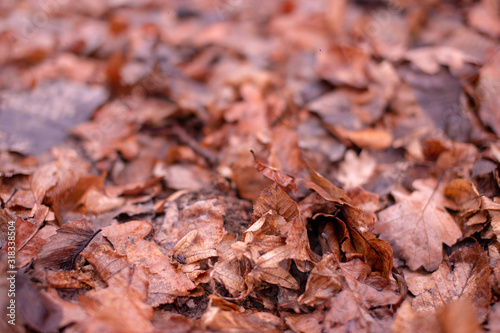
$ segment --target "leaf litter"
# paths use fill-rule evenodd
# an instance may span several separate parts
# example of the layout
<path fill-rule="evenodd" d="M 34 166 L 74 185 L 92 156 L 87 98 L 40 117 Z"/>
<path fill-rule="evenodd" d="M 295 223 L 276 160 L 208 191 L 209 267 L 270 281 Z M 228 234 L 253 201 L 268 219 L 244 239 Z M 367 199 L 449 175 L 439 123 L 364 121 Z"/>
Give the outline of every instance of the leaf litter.
<path fill-rule="evenodd" d="M 15 332 L 401 332 L 499 332 L 500 256 L 500 186 L 498 6 L 494 1 L 462 2 L 453 5 L 430 2 L 338 1 L 311 3 L 304 0 L 246 3 L 241 1 L 116 3 L 93 1 L 83 3 L 54 1 L 47 7 L 25 0 L 0 4 L 5 23 L 0 27 L 0 252 L 1 276 L 6 277 L 8 223 L 15 220 L 18 318 Z M 19 23 L 25 15 L 32 18 L 31 30 Z M 1 332 L 13 328 L 0 321 Z"/>

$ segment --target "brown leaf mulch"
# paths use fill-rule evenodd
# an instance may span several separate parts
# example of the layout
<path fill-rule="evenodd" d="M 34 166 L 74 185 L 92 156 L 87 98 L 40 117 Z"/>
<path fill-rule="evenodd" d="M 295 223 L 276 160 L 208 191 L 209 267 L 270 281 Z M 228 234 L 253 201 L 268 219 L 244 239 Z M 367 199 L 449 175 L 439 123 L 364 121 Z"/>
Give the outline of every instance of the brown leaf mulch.
<path fill-rule="evenodd" d="M 0 256 L 1 332 L 427 332 L 500 332 L 500 6 L 497 0 L 472 1 L 286 0 L 141 1 L 117 0 L 7 0 L 0 2 Z M 6 306 L 15 301 L 15 326 Z"/>

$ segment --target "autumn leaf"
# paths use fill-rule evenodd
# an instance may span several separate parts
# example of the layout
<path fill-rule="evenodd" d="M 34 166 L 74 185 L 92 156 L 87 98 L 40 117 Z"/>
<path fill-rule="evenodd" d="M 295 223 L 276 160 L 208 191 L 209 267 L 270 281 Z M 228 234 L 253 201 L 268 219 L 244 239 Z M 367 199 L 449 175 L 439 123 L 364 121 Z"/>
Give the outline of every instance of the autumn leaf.
<path fill-rule="evenodd" d="M 0 1 L 0 251 L 0 268 L 12 263 L 12 243 L 16 254 L 19 332 L 177 332 L 181 333 L 298 332 L 303 333 L 348 332 L 500 332 L 500 88 L 500 7 L 498 0 L 456 1 L 451 5 L 433 1 L 338 0 L 334 1 L 287 0 L 281 1 L 147 1 L 128 6 L 115 5 L 117 1 L 67 1 L 42 8 L 47 17 L 31 30 L 19 23 L 20 13 L 29 18 L 41 18 L 34 0 Z M 9 297 L 0 297 L 0 308 L 9 304 Z M 0 320 L 0 332 L 13 328 Z"/>
<path fill-rule="evenodd" d="M 442 261 L 442 244 L 452 245 L 463 235 L 453 219 L 445 209 L 445 199 L 436 181 L 430 180 L 416 180 L 413 184 L 416 190 L 409 195 L 397 192 L 392 192 L 398 202 L 378 214 L 379 219 L 373 231 L 377 233 L 393 247 L 395 255 L 406 261 L 407 265 L 414 271 L 422 266 L 429 271 L 435 270 Z"/>
<path fill-rule="evenodd" d="M 319 262 L 311 272 L 308 279 L 305 292 L 299 297 L 298 302 L 310 306 L 316 307 L 332 298 L 336 294 L 343 289 L 344 285 L 343 279 L 336 262 L 334 259 L 332 254 L 328 254 L 323 256 L 322 260 Z"/>
<path fill-rule="evenodd" d="M 409 290 L 416 297 L 412 301 L 412 307 L 420 311 L 429 311 L 437 308 L 450 302 L 465 298 L 469 299 L 472 303 L 473 309 L 478 322 L 483 322 L 486 318 L 490 306 L 491 290 L 491 279 L 490 281 L 491 268 L 488 263 L 488 258 L 486 252 L 477 244 L 472 246 L 468 246 L 458 250 L 451 255 L 447 260 L 442 263 L 436 271 L 431 274 L 425 274 L 414 272 L 408 272 L 406 275 Z"/>
<path fill-rule="evenodd" d="M 165 237 L 164 242 L 174 243 L 173 253 L 174 257 L 182 253 L 187 263 L 192 263 L 212 257 L 216 257 L 218 253 L 216 249 L 219 243 L 223 238 L 226 232 L 223 227 L 224 222 L 223 218 L 226 209 L 224 205 L 217 204 L 216 199 L 200 200 L 192 204 L 185 207 L 179 212 L 177 206 L 172 206 L 171 209 L 176 212 L 176 216 L 170 215 L 166 215 L 162 227 Z"/>
<path fill-rule="evenodd" d="M 376 166 L 376 162 L 365 149 L 364 149 L 358 157 L 355 152 L 351 150 L 348 150 L 345 155 L 344 161 L 339 165 L 339 172 L 338 179 L 344 184 L 345 188 L 349 188 L 358 186 L 364 184 L 370 178 L 374 171 Z"/>
<path fill-rule="evenodd" d="M 423 331 L 432 333 L 451 332 L 463 333 L 474 332 L 482 332 L 479 327 L 479 323 L 474 315 L 472 305 L 469 299 L 463 298 L 440 307 L 435 311 L 427 311 L 421 312 L 412 308 L 409 300 L 404 303 L 396 314 L 395 319 L 392 325 L 392 332 L 401 332 L 418 333 Z"/>
<path fill-rule="evenodd" d="M 479 194 L 477 190 L 473 184 L 464 179 L 455 179 L 449 183 L 446 187 L 444 192 L 445 196 L 453 200 L 456 205 L 462 216 L 468 217 L 478 212 L 481 207 L 481 199 Z"/>
<path fill-rule="evenodd" d="M 132 221 L 124 224 L 113 226 L 109 226 L 103 229 L 102 233 L 113 245 L 117 253 L 121 255 L 125 255 L 130 263 L 143 267 L 149 273 L 147 276 L 148 284 L 148 303 L 157 306 L 161 304 L 173 302 L 177 296 L 187 296 L 190 290 L 195 288 L 195 286 L 184 273 L 176 269 L 171 263 L 168 257 L 154 244 L 143 239 L 151 230 L 151 225 L 145 222 L 139 221 Z"/>
<path fill-rule="evenodd" d="M 263 212 L 274 211 L 284 219 L 284 223 L 279 224 L 276 222 L 271 224 L 272 228 L 276 229 L 276 234 L 284 236 L 287 245 L 290 252 L 287 258 L 304 261 L 313 261 L 315 255 L 310 248 L 305 225 L 299 213 L 298 206 L 281 188 L 276 182 L 274 184 L 263 190 L 254 207 L 254 212 L 252 220 L 261 219 L 265 216 Z M 270 221 L 276 221 L 276 219 L 270 219 Z"/>
<path fill-rule="evenodd" d="M 106 288 L 92 291 L 84 295 L 81 299 L 81 304 L 92 319 L 80 324 L 83 331 L 114 330 L 118 330 L 129 333 L 142 332 L 154 332 L 155 329 L 151 322 L 153 315 L 153 310 L 152 306 L 145 303 L 147 298 L 148 282 L 147 272 L 143 267 L 132 267 L 119 271 L 108 281 L 110 285 Z M 121 315 L 124 313 L 128 314 L 125 316 Z"/>
<path fill-rule="evenodd" d="M 33 286 L 23 272 L 19 271 L 16 275 L 16 300 L 18 303 L 21 318 L 27 326 L 35 330 L 44 331 L 55 331 L 57 330 L 62 319 L 62 313 L 61 308 Z"/>
<path fill-rule="evenodd" d="M 41 269 L 69 269 L 74 268 L 76 258 L 90 242 L 100 230 L 94 232 L 92 226 L 88 221 L 82 220 L 78 220 L 67 223 L 57 230 L 57 234 L 51 237 L 49 241 L 38 254 L 38 259 L 34 264 Z"/>
<path fill-rule="evenodd" d="M 238 308 L 233 304 L 220 300 L 216 297 L 212 297 L 210 303 L 201 320 L 202 326 L 206 329 L 224 332 L 237 332 L 242 327 L 251 328 L 254 332 L 275 333 L 282 331 L 280 319 L 271 313 L 265 312 L 240 312 Z"/>

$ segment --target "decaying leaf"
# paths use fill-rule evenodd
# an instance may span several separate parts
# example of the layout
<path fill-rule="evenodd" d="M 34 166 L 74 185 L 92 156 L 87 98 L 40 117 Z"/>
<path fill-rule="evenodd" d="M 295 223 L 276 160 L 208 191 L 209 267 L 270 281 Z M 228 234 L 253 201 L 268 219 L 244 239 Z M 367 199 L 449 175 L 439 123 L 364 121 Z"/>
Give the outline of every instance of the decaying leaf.
<path fill-rule="evenodd" d="M 34 264 L 41 269 L 69 269 L 74 268 L 76 258 L 90 242 L 100 230 L 94 232 L 92 226 L 88 221 L 82 220 L 78 220 L 67 223 L 57 230 L 57 234 L 51 237 L 48 243 L 44 245 L 38 255 L 38 259 Z"/>
<path fill-rule="evenodd" d="M 349 188 L 359 186 L 364 184 L 371 176 L 376 166 L 376 161 L 371 157 L 367 151 L 363 150 L 359 157 L 352 150 L 348 150 L 345 155 L 345 160 L 340 164 L 339 168 L 339 172 L 338 179 L 344 183 L 345 188 Z"/>
<path fill-rule="evenodd" d="M 216 205 L 216 199 L 202 200 L 186 207 L 174 215 L 166 214 L 162 229 L 165 234 L 164 242 L 173 243 L 172 254 L 175 256 L 182 254 L 186 263 L 192 263 L 212 257 L 217 257 L 217 247 L 219 243 L 223 238 L 225 234 L 223 217 L 225 213 L 225 205 Z M 178 209 L 173 205 L 171 209 Z"/>
<path fill-rule="evenodd" d="M 121 225 L 105 227 L 102 231 L 102 235 L 106 237 L 113 245 L 117 253 L 121 255 L 126 256 L 128 261 L 133 264 L 139 266 L 148 271 L 147 278 L 148 284 L 148 303 L 154 306 L 161 304 L 173 302 L 177 296 L 187 296 L 190 290 L 195 288 L 194 284 L 186 275 L 175 268 L 171 263 L 169 258 L 154 244 L 143 239 L 151 230 L 151 225 L 145 222 L 139 221 L 132 221 Z"/>
<path fill-rule="evenodd" d="M 81 298 L 81 304 L 92 319 L 80 324 L 81 329 L 85 331 L 111 330 L 119 330 L 123 332 L 154 332 L 155 329 L 151 322 L 153 315 L 153 310 L 152 306 L 145 303 L 148 293 L 148 277 L 145 269 L 141 267 L 133 267 L 119 271 L 108 280 L 108 287 L 104 289 L 91 291 Z M 123 313 L 128 314 L 123 317 Z"/>
<path fill-rule="evenodd" d="M 461 214 L 466 217 L 468 217 L 478 212 L 481 206 L 481 201 L 480 196 L 477 190 L 473 184 L 469 182 L 464 179 L 455 179 L 449 183 L 446 187 L 444 192 L 445 196 L 453 200 Z"/>
<path fill-rule="evenodd" d="M 331 253 L 323 256 L 322 260 L 319 262 L 311 272 L 308 279 L 305 292 L 299 297 L 298 302 L 305 305 L 316 307 L 324 303 L 332 298 L 336 294 L 343 289 L 344 285 L 342 276 L 339 271 L 338 266 Z"/>
<path fill-rule="evenodd" d="M 395 333 L 400 332 L 418 333 L 423 331 L 436 333 L 443 332 L 449 333 L 454 332 L 464 333 L 471 332 L 481 332 L 477 319 L 474 315 L 473 308 L 470 301 L 466 297 L 449 303 L 440 307 L 434 311 L 428 311 L 420 312 L 411 308 L 410 301 L 404 302 L 396 315 L 391 331 Z"/>
<path fill-rule="evenodd" d="M 15 327 L 0 320 L 0 331 L 81 332 L 304 332 L 499 332 L 500 258 L 500 55 L 500 6 L 498 0 L 442 2 L 434 1 L 331 0 L 235 1 L 120 1 L 53 1 L 40 7 L 32 0 L 0 1 L 0 268 L 0 277 L 13 262 L 18 271 L 16 292 L 19 314 Z M 9 283 L 0 283 L 0 292 L 7 294 Z M 3 308 L 10 300 L 0 297 Z"/>
<path fill-rule="evenodd" d="M 472 302 L 474 313 L 478 322 L 484 322 L 489 311 L 491 295 L 491 279 L 490 281 L 491 268 L 488 263 L 488 258 L 486 253 L 479 244 L 460 249 L 453 253 L 447 260 L 443 262 L 435 272 L 431 274 L 424 274 L 413 272 L 406 273 L 409 291 L 416 296 L 412 303 L 412 307 L 419 311 L 428 311 L 436 309 L 441 306 L 460 299 L 465 298 Z"/>
<path fill-rule="evenodd" d="M 212 298 L 208 308 L 201 319 L 202 324 L 204 328 L 212 330 L 228 332 L 239 332 L 242 327 L 248 327 L 255 331 L 268 333 L 281 332 L 281 320 L 277 317 L 267 312 L 242 312 L 236 311 L 235 306 L 232 306 L 217 300 L 216 298 Z"/>
<path fill-rule="evenodd" d="M 21 319 L 27 326 L 35 330 L 44 331 L 57 331 L 57 330 L 62 319 L 62 313 L 59 307 L 42 293 L 34 288 L 23 272 L 19 271 L 16 275 L 16 299 Z"/>
<path fill-rule="evenodd" d="M 398 202 L 378 214 L 379 220 L 375 226 L 374 232 L 377 233 L 393 247 L 395 255 L 406 261 L 407 265 L 414 271 L 422 266 L 429 271 L 435 270 L 442 261 L 442 244 L 452 245 L 461 237 L 462 233 L 453 219 L 444 209 L 445 199 L 437 182 L 430 179 L 426 181 L 418 180 L 413 183 L 416 190 L 409 195 L 397 192 L 392 192 Z"/>

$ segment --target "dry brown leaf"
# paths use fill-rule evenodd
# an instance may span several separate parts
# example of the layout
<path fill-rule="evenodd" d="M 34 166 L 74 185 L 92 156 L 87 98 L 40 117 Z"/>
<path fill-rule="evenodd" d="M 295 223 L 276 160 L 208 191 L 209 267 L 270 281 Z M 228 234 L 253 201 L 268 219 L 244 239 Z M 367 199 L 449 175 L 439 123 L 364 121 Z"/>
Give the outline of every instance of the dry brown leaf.
<path fill-rule="evenodd" d="M 500 332 L 500 303 L 496 302 L 492 307 L 488 317 L 488 323 L 487 328 L 489 328 L 489 332 L 496 333 Z"/>
<path fill-rule="evenodd" d="M 148 293 L 148 303 L 157 306 L 161 304 L 173 302 L 177 296 L 187 296 L 190 290 L 194 289 L 195 285 L 191 282 L 185 274 L 179 271 L 170 263 L 170 259 L 153 243 L 144 240 L 143 238 L 151 232 L 151 225 L 145 222 L 139 221 L 133 221 L 123 224 L 103 228 L 102 235 L 106 237 L 113 245 L 117 253 L 126 256 L 129 262 L 141 267 L 149 273 L 147 276 L 149 282 Z"/>
<path fill-rule="evenodd" d="M 373 225 L 376 223 L 377 219 L 375 212 L 381 210 L 384 204 L 382 203 L 378 194 L 367 191 L 360 187 L 356 187 L 349 190 L 346 194 L 352 199 L 351 204 L 355 207 L 359 209 L 363 212 L 365 216 L 364 223 L 369 230 L 373 230 Z"/>
<path fill-rule="evenodd" d="M 23 246 L 32 238 L 42 225 L 49 211 L 47 206 L 35 204 L 30 215 L 31 218 L 25 221 L 19 217 L 16 221 L 16 247 L 17 251 L 22 250 Z"/>
<path fill-rule="evenodd" d="M 272 333 L 277 333 L 282 331 L 281 319 L 267 312 L 237 312 L 233 304 L 231 307 L 225 304 L 219 304 L 222 302 L 216 302 L 216 298 L 213 297 L 207 309 L 201 319 L 202 326 L 206 329 L 223 332 L 241 332 L 242 328 L 255 332 Z"/>
<path fill-rule="evenodd" d="M 453 219 L 445 210 L 445 199 L 435 180 L 430 179 L 426 180 L 416 180 L 413 184 L 416 190 L 409 195 L 402 193 L 392 192 L 398 202 L 378 214 L 379 219 L 373 231 L 378 234 L 393 247 L 395 255 L 404 260 L 411 270 L 415 270 L 422 266 L 429 271 L 435 270 L 442 261 L 442 244 L 452 245 L 463 235 Z"/>
<path fill-rule="evenodd" d="M 481 199 L 479 194 L 477 190 L 473 184 L 468 181 L 464 179 L 455 179 L 449 183 L 446 187 L 444 192 L 445 196 L 453 200 L 456 205 L 462 216 L 469 217 L 474 214 L 478 212 L 481 207 Z"/>
<path fill-rule="evenodd" d="M 134 273 L 134 264 L 127 261 L 127 257 L 122 254 L 119 254 L 108 245 L 93 243 L 87 250 L 86 248 L 84 255 L 86 259 L 95 269 L 100 278 L 108 285 L 112 285 L 117 281 L 118 285 L 122 284 L 122 279 L 125 279 Z M 145 301 L 147 298 L 148 284 L 144 284 L 141 279 L 134 279 L 133 283 L 129 283 L 128 288 L 131 293 L 132 291 L 138 295 L 142 295 L 141 298 Z"/>
<path fill-rule="evenodd" d="M 497 202 L 490 199 L 486 197 L 482 197 L 482 208 L 486 211 L 488 212 L 489 217 L 493 231 L 497 238 L 498 240 L 500 237 L 500 203 Z"/>
<path fill-rule="evenodd" d="M 350 202 L 350 199 L 343 190 L 334 185 L 327 179 L 313 169 L 305 159 L 301 156 L 303 165 L 307 172 L 307 178 L 295 177 L 273 167 L 258 162 L 254 154 L 255 162 L 255 168 L 261 173 L 281 186 L 285 190 L 288 192 L 292 191 L 297 192 L 297 185 L 300 184 L 315 191 L 327 200 L 334 202 Z"/>
<path fill-rule="evenodd" d="M 486 252 L 482 249 L 480 245 L 475 245 L 460 249 L 455 252 L 445 261 L 439 266 L 438 270 L 431 274 L 425 274 L 410 272 L 405 273 L 409 290 L 416 297 L 412 301 L 412 307 L 419 311 L 432 311 L 445 304 L 464 298 L 468 298 L 472 303 L 475 315 L 478 322 L 483 322 L 486 318 L 489 311 L 491 299 L 491 282 L 490 278 L 491 270 Z"/>
<path fill-rule="evenodd" d="M 500 69 L 497 61 L 500 60 L 500 54 L 495 53 L 490 61 L 481 68 L 477 90 L 477 95 L 481 102 L 481 105 L 479 109 L 479 116 L 484 125 L 489 126 L 495 131 L 496 135 L 500 135 L 500 119 L 498 113 L 498 93 L 500 73 Z"/>
<path fill-rule="evenodd" d="M 168 253 L 176 256 L 182 253 L 186 261 L 190 263 L 217 256 L 217 247 L 219 243 L 223 238 L 226 232 L 223 227 L 224 222 L 223 217 L 226 210 L 225 205 L 217 203 L 217 199 L 211 199 L 207 200 L 200 200 L 192 204 L 187 206 L 179 212 L 177 206 L 172 205 L 171 210 L 176 213 L 166 214 L 162 227 L 162 232 L 165 233 L 165 238 L 161 243 L 179 244 L 171 249 L 174 253 Z"/>
<path fill-rule="evenodd" d="M 100 230 L 94 233 L 92 226 L 88 221 L 82 220 L 78 220 L 67 223 L 57 230 L 57 234 L 51 237 L 48 243 L 44 245 L 42 249 L 38 254 L 38 258 L 34 265 L 40 270 L 45 269 L 69 269 L 74 268 L 77 256 L 84 250 L 94 237 Z"/>
<path fill-rule="evenodd" d="M 375 170 L 376 166 L 376 162 L 365 149 L 358 155 L 352 150 L 348 150 L 345 154 L 344 161 L 340 163 L 337 179 L 343 183 L 345 188 L 350 188 L 358 186 L 365 184 L 372 175 Z"/>
<path fill-rule="evenodd" d="M 57 158 L 54 162 L 43 166 L 37 169 L 33 174 L 31 180 L 31 189 L 36 202 L 39 204 L 45 202 L 51 205 L 56 215 L 56 219 L 61 226 L 64 222 L 61 212 L 62 204 L 66 197 L 71 191 L 77 183 L 80 176 L 84 175 L 90 167 L 86 163 L 82 162 L 76 152 L 60 149 L 53 149 L 53 155 Z"/>
<path fill-rule="evenodd" d="M 277 229 L 276 235 L 285 237 L 285 241 L 290 253 L 285 257 L 300 261 L 318 261 L 317 256 L 311 251 L 307 234 L 306 227 L 299 213 L 297 203 L 292 200 L 281 188 L 276 182 L 274 184 L 262 191 L 261 195 L 255 204 L 254 211 L 253 220 L 259 217 L 261 219 L 267 215 L 262 215 L 263 212 L 274 211 L 280 216 L 268 220 L 273 221 L 279 221 L 279 217 L 283 218 L 285 223 L 274 222 L 274 226 Z M 299 263 L 299 269 L 303 268 Z"/>
<path fill-rule="evenodd" d="M 297 204 L 286 194 L 276 182 L 262 191 L 254 206 L 254 210 L 252 218 L 252 223 L 258 220 L 270 210 L 274 210 L 279 215 L 283 217 L 288 222 L 298 217 L 299 215 Z"/>
<path fill-rule="evenodd" d="M 339 271 L 338 266 L 332 254 L 325 254 L 319 263 L 314 267 L 309 276 L 306 284 L 305 291 L 298 299 L 299 304 L 302 304 L 316 308 L 326 302 L 343 289 L 344 285 L 343 279 L 341 274 Z"/>
<path fill-rule="evenodd" d="M 332 202 L 343 203 L 350 203 L 350 198 L 346 195 L 344 191 L 333 184 L 327 179 L 319 173 L 313 169 L 305 159 L 302 159 L 303 162 L 308 174 L 310 181 L 306 179 L 300 179 L 308 188 L 312 189 L 322 196 L 325 199 Z"/>
<path fill-rule="evenodd" d="M 62 317 L 59 326 L 61 328 L 66 327 L 69 325 L 74 325 L 78 327 L 80 323 L 86 322 L 88 319 L 88 315 L 80 304 L 64 300 L 59 297 L 55 289 L 50 289 L 41 293 L 50 300 L 60 308 L 62 313 Z"/>
<path fill-rule="evenodd" d="M 447 304 L 434 311 L 419 312 L 412 308 L 409 301 L 406 301 L 397 312 L 391 331 L 395 333 L 400 332 L 417 333 L 421 332 L 440 333 L 464 333 L 473 332 L 478 333 L 483 332 L 477 320 L 473 314 L 473 307 L 468 299 L 464 298 Z"/>
<path fill-rule="evenodd" d="M 270 154 L 268 158 L 268 163 L 281 170 L 287 170 L 290 172 L 295 173 L 302 169 L 302 165 L 298 143 L 299 136 L 295 128 L 290 128 L 282 125 L 274 127 L 271 136 L 272 144 Z"/>
<path fill-rule="evenodd" d="M 21 319 L 25 325 L 35 330 L 42 331 L 56 331 L 62 319 L 62 312 L 58 305 L 53 302 L 41 292 L 36 289 L 27 278 L 23 272 L 19 271 L 16 275 L 16 301 Z"/>
<path fill-rule="evenodd" d="M 46 225 L 37 232 L 23 247 L 17 254 L 17 258 L 19 267 L 23 267 L 27 264 L 32 260 L 36 260 L 38 258 L 38 254 L 45 244 L 49 241 L 51 237 L 57 234 L 57 227 L 50 225 Z"/>
<path fill-rule="evenodd" d="M 284 288 L 292 289 L 297 290 L 300 288 L 298 283 L 292 275 L 286 270 L 278 266 L 273 267 L 258 267 L 254 269 L 249 273 L 247 278 L 251 284 L 257 285 L 259 281 L 264 281 L 271 284 L 278 285 Z"/>
<path fill-rule="evenodd" d="M 317 54 L 317 63 L 316 70 L 320 76 L 336 85 L 341 85 L 346 84 L 358 88 L 363 88 L 367 86 L 368 80 L 366 73 L 366 68 L 370 60 L 369 54 L 355 46 L 347 45 L 339 46 L 335 46 L 328 50 L 323 50 Z"/>
<path fill-rule="evenodd" d="M 235 260 L 221 260 L 216 263 L 211 273 L 213 278 L 217 281 L 225 286 L 225 287 L 234 298 L 246 290 L 245 280 L 242 273 L 240 269 L 240 263 Z"/>
<path fill-rule="evenodd" d="M 424 47 L 411 50 L 405 53 L 405 58 L 422 71 L 428 74 L 437 74 L 441 69 L 441 65 L 447 65 L 452 72 L 458 72 L 468 63 L 473 63 L 479 60 L 474 58 L 459 50 L 445 46 L 439 46 L 437 47 Z"/>
<path fill-rule="evenodd" d="M 344 289 L 332 299 L 330 308 L 323 319 L 323 331 L 334 332 L 344 332 L 348 331 L 357 332 L 387 332 L 389 328 L 389 322 L 379 322 L 381 319 L 376 319 L 371 315 L 369 311 L 360 304 L 355 294 L 350 290 Z"/>
<path fill-rule="evenodd" d="M 148 279 L 147 270 L 141 267 L 133 266 L 119 271 L 108 280 L 109 286 L 104 289 L 91 291 L 80 298 L 80 302 L 89 316 L 89 320 L 80 324 L 83 331 L 91 332 L 100 331 L 117 331 L 129 333 L 142 332 L 155 332 L 156 330 L 151 322 L 153 315 L 153 310 L 151 306 L 145 303 L 148 293 Z"/>
<path fill-rule="evenodd" d="M 467 18 L 470 25 L 479 31 L 487 34 L 491 36 L 496 38 L 500 36 L 500 22 L 499 24 L 500 15 L 498 12 L 498 4 L 496 1 L 488 0 L 484 0 L 479 3 L 475 4 L 468 12 Z"/>
<path fill-rule="evenodd" d="M 378 307 L 397 307 L 404 299 L 405 295 L 398 290 L 399 286 L 376 272 L 372 272 L 370 266 L 359 259 L 355 259 L 344 263 L 339 264 L 346 283 L 346 289 L 352 292 L 360 306 L 370 309 Z"/>
<path fill-rule="evenodd" d="M 292 191 L 297 191 L 297 186 L 295 177 L 291 176 L 286 173 L 271 166 L 266 165 L 258 162 L 253 151 L 250 151 L 254 154 L 255 164 L 255 169 L 262 174 L 271 180 L 278 184 L 285 190 L 288 192 Z"/>
<path fill-rule="evenodd" d="M 382 128 L 368 128 L 362 129 L 355 131 L 346 130 L 338 126 L 334 126 L 329 128 L 333 134 L 343 141 L 351 142 L 355 145 L 360 148 L 375 150 L 382 150 L 388 148 L 391 144 L 393 140 L 392 133 Z"/>
<path fill-rule="evenodd" d="M 324 315 L 322 311 L 316 311 L 312 313 L 302 314 L 298 314 L 286 312 L 279 313 L 284 320 L 287 325 L 295 332 L 304 333 L 319 333 L 323 332 L 322 322 Z"/>

